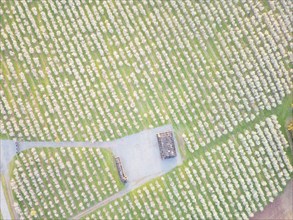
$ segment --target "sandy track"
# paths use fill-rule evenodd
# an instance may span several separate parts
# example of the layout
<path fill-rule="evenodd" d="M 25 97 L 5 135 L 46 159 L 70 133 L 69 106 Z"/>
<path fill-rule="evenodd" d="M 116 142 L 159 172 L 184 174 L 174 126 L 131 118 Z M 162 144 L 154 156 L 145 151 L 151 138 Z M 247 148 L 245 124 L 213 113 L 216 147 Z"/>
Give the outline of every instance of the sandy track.
<path fill-rule="evenodd" d="M 254 217 L 253 217 L 249 220 L 292 220 L 293 218 L 293 180 L 291 180 L 287 185 L 283 193 L 279 196 L 271 203 L 265 207 L 265 209 L 261 212 L 257 212 Z"/>

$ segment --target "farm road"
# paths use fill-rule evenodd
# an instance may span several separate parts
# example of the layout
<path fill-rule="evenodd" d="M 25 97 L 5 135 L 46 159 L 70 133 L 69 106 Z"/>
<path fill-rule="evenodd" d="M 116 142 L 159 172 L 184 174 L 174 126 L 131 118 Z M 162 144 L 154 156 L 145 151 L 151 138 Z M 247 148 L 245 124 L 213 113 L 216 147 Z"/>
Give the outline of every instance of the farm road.
<path fill-rule="evenodd" d="M 82 147 L 105 148 L 111 150 L 115 156 L 119 156 L 123 165 L 125 172 L 128 177 L 128 182 L 125 187 L 125 189 L 113 195 L 97 204 L 89 209 L 79 214 L 81 215 L 85 215 L 91 211 L 106 204 L 111 201 L 116 199 L 126 194 L 149 180 L 168 172 L 177 166 L 182 164 L 182 159 L 176 139 L 175 141 L 175 145 L 177 152 L 177 157 L 166 160 L 161 159 L 158 145 L 156 137 L 157 133 L 169 131 L 174 131 L 172 125 L 167 125 L 159 127 L 145 130 L 138 133 L 108 142 L 29 142 L 19 142 L 19 151 L 23 151 L 35 147 L 49 147 L 53 148 L 66 147 Z M 8 176 L 9 163 L 16 154 L 16 148 L 15 141 L 7 140 L 1 140 L 1 144 L 0 148 L 1 152 L 1 164 L 0 166 L 1 174 Z"/>

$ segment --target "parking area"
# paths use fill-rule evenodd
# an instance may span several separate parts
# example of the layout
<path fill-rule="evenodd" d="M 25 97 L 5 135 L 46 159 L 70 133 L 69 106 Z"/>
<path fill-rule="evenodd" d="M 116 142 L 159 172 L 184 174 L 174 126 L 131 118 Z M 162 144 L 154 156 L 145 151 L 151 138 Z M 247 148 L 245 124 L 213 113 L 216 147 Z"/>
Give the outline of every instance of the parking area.
<path fill-rule="evenodd" d="M 174 139 L 177 155 L 176 157 L 163 160 L 161 159 L 160 152 L 156 135 L 158 133 L 169 131 L 173 131 L 173 128 L 170 124 L 165 126 L 159 127 L 142 131 L 142 132 L 131 135 L 125 137 L 114 141 L 104 143 L 100 146 L 105 146 L 110 147 L 115 155 L 120 157 L 123 166 L 126 174 L 128 177 L 128 184 L 131 185 L 147 181 L 147 180 L 167 172 L 179 165 L 182 164 L 182 159 L 179 151 L 178 146 L 176 139 Z"/>
<path fill-rule="evenodd" d="M 2 174 L 7 178 L 8 178 L 9 163 L 18 152 L 35 147 L 98 147 L 111 149 L 115 157 L 119 157 L 125 173 L 127 177 L 127 182 L 125 186 L 124 193 L 128 192 L 146 182 L 171 170 L 182 163 L 182 159 L 180 153 L 176 139 L 174 139 L 175 148 L 177 153 L 176 157 L 163 160 L 160 155 L 160 150 L 158 145 L 157 134 L 162 132 L 173 131 L 173 128 L 170 124 L 156 128 L 150 129 L 109 142 L 94 142 L 96 143 L 88 142 L 17 142 L 10 140 L 1 140 L 0 148 L 1 160 L 0 169 Z M 1 189 L 1 211 L 3 215 L 9 219 L 10 214 L 8 210 L 8 205 L 4 196 L 2 186 Z"/>
<path fill-rule="evenodd" d="M 17 152 L 16 150 L 22 151 L 34 147 L 98 147 L 109 148 L 113 151 L 114 155 L 120 157 L 123 167 L 128 178 L 128 187 L 142 181 L 144 182 L 157 176 L 165 173 L 169 171 L 182 163 L 182 159 L 178 147 L 176 139 L 174 139 L 177 155 L 176 157 L 163 160 L 161 159 L 156 134 L 161 132 L 174 131 L 172 125 L 166 125 L 159 127 L 145 130 L 141 132 L 108 142 L 94 142 L 96 143 L 88 142 L 19 142 L 17 147 L 15 141 L 5 140 L 1 140 L 1 173 L 5 173 L 8 169 L 8 165 L 10 161 Z"/>

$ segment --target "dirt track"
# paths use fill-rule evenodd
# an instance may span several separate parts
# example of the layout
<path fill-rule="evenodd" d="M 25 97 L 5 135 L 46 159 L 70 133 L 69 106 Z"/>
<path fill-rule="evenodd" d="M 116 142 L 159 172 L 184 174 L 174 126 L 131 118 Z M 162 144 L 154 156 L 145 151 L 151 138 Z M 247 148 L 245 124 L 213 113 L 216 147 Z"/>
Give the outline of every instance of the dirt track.
<path fill-rule="evenodd" d="M 265 207 L 265 209 L 261 212 L 257 212 L 254 217 L 249 220 L 292 220 L 293 218 L 293 180 L 291 180 L 286 187 L 283 193 L 279 196 L 271 203 Z"/>

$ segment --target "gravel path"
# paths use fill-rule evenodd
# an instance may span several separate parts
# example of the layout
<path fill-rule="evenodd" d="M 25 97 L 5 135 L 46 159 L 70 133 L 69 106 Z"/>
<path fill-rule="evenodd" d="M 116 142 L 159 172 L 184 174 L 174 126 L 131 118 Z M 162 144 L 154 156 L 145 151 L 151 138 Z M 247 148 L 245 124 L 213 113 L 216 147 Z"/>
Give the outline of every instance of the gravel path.
<path fill-rule="evenodd" d="M 60 147 L 101 147 L 106 148 L 106 146 L 102 147 L 104 146 L 106 142 L 94 142 L 96 143 L 90 142 L 18 142 L 19 144 L 19 150 L 22 151 L 32 148 L 37 147 L 51 147 L 55 148 Z M 6 174 L 8 171 L 9 163 L 13 158 L 16 154 L 16 142 L 11 140 L 1 140 L 0 144 L 1 162 L 0 167 L 1 173 Z"/>
<path fill-rule="evenodd" d="M 158 145 L 156 137 L 157 133 L 169 131 L 174 131 L 172 125 L 166 125 L 156 128 L 150 129 L 109 142 L 19 142 L 19 147 L 20 151 L 35 147 L 93 147 L 106 148 L 111 150 L 115 156 L 119 156 L 126 174 L 128 177 L 128 182 L 125 186 L 124 190 L 110 197 L 96 205 L 95 205 L 93 210 L 125 194 L 146 182 L 171 170 L 177 166 L 182 164 L 182 160 L 176 139 L 175 141 L 177 157 L 165 160 L 161 159 Z M 0 166 L 2 174 L 7 175 L 8 173 L 8 167 L 9 163 L 16 154 L 16 150 L 15 141 L 5 140 L 1 140 L 1 164 Z M 88 213 L 88 210 L 84 210 L 83 214 Z"/>
<path fill-rule="evenodd" d="M 5 195 L 3 190 L 2 181 L 1 179 L 0 190 L 0 195 L 1 199 L 0 197 L 1 205 L 0 203 L 1 207 L 0 205 L 1 209 L 1 212 L 3 216 L 3 219 L 7 220 L 12 219 L 10 214 Z"/>
<path fill-rule="evenodd" d="M 5 140 L 1 140 L 0 143 L 0 155 L 1 157 L 0 170 L 2 174 L 6 174 L 8 170 L 8 167 L 9 163 L 16 154 L 16 150 L 15 141 Z"/>
<path fill-rule="evenodd" d="M 130 184 L 134 184 L 138 181 L 140 181 L 148 177 L 165 173 L 176 167 L 178 165 L 182 164 L 182 159 L 177 145 L 176 139 L 175 141 L 177 152 L 177 157 L 166 160 L 161 160 L 158 146 L 156 136 L 157 133 L 167 131 L 173 131 L 172 125 L 165 125 L 154 129 L 150 129 L 109 142 L 36 142 L 19 142 L 20 151 L 35 147 L 95 147 L 111 149 L 115 156 L 119 156 L 121 160 Z M 16 154 L 15 142 L 5 140 L 1 142 L 1 173 L 6 173 L 8 170 L 8 165 L 11 160 Z"/>
<path fill-rule="evenodd" d="M 100 202 L 85 210 L 84 210 L 77 215 L 69 219 L 75 220 L 82 219 L 80 218 L 84 217 L 97 209 L 102 207 L 103 206 L 104 206 L 112 201 L 113 201 L 127 194 L 131 191 L 143 184 L 154 178 L 159 175 L 153 175 L 141 180 L 134 183 L 129 184 L 129 183 L 126 184 L 124 189 Z M 163 174 L 162 172 L 161 174 Z"/>
<path fill-rule="evenodd" d="M 93 206 L 81 212 L 77 215 L 68 219 L 76 220 L 80 219 L 88 214 L 89 214 L 99 208 L 103 206 L 116 199 L 125 195 L 131 191 L 131 189 L 125 189 L 109 197 Z"/>

